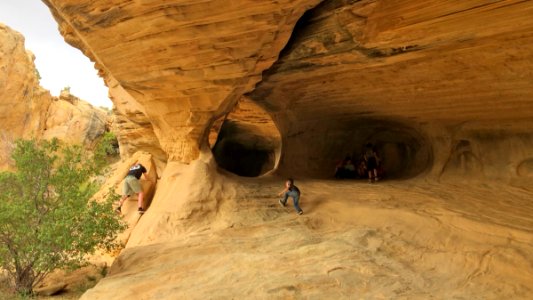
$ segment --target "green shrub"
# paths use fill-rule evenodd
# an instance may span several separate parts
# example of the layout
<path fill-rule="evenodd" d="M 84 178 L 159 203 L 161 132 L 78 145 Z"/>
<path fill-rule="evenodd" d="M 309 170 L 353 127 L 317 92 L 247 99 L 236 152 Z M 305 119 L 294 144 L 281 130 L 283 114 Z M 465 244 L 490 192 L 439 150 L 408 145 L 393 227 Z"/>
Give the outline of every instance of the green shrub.
<path fill-rule="evenodd" d="M 79 267 L 84 264 L 86 255 L 92 253 L 98 248 L 110 250 L 118 246 L 114 241 L 118 233 L 125 228 L 122 222 L 112 209 L 112 203 L 118 196 L 113 193 L 103 202 L 90 201 L 92 197 L 99 188 L 92 178 L 101 173 L 105 164 L 105 145 L 98 147 L 93 155 L 86 154 L 80 146 L 61 146 L 57 140 L 49 141 L 17 140 L 12 156 L 17 170 L 13 172 L 0 172 L 0 266 L 8 272 L 16 291 L 22 294 L 31 294 L 33 288 L 54 269 Z"/>

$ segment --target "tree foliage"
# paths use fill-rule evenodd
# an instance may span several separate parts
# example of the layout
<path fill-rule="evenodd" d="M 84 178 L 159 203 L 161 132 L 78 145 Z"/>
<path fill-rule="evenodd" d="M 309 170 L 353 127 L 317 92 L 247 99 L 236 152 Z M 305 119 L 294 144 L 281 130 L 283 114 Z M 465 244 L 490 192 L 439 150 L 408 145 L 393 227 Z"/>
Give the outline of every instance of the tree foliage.
<path fill-rule="evenodd" d="M 19 293 L 28 294 L 48 274 L 55 269 L 76 267 L 83 264 L 87 255 L 99 248 L 110 250 L 118 245 L 114 241 L 118 232 L 124 229 L 124 225 L 112 209 L 112 203 L 118 196 L 112 192 L 106 200 L 97 202 L 90 199 L 99 188 L 93 178 L 101 173 L 105 163 L 107 145 L 102 145 L 95 150 L 94 154 L 90 155 L 79 146 L 61 146 L 57 140 L 49 141 L 17 140 L 12 156 L 17 170 L 13 172 L 0 172 L 0 266 L 7 271 Z"/>
<path fill-rule="evenodd" d="M 35 66 L 34 71 L 35 75 L 39 82 L 41 79 L 42 79 L 40 73 L 36 67 Z"/>

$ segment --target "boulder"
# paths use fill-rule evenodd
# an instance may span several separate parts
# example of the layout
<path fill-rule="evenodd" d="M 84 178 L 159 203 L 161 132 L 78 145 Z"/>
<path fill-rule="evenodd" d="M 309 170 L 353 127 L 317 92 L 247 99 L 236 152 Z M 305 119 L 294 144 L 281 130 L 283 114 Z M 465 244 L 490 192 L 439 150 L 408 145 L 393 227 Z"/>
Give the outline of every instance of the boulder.
<path fill-rule="evenodd" d="M 34 289 L 34 293 L 39 296 L 52 296 L 64 291 L 67 286 L 67 284 L 62 282 L 58 283 L 52 284 L 42 287 L 36 288 Z"/>

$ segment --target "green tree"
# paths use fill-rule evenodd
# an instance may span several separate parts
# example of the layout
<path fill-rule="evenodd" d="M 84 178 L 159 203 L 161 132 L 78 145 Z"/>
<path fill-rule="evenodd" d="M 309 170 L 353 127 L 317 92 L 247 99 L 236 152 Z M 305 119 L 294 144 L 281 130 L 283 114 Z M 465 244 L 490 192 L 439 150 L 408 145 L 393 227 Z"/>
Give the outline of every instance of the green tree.
<path fill-rule="evenodd" d="M 113 156 L 117 156 L 119 153 L 119 145 L 116 135 L 111 132 L 105 132 L 102 136 L 100 142 L 98 150 L 104 152 L 98 153 L 98 155 L 105 156 L 105 155 L 113 157 Z"/>
<path fill-rule="evenodd" d="M 15 172 L 0 172 L 0 266 L 7 271 L 13 281 L 15 290 L 22 294 L 30 294 L 35 286 L 52 271 L 59 268 L 73 268 L 83 265 L 88 254 L 92 253 L 99 248 L 110 250 L 118 246 L 115 240 L 118 233 L 125 228 L 118 215 L 112 211 L 112 203 L 119 197 L 114 193 L 110 193 L 106 200 L 98 202 L 90 199 L 99 188 L 93 179 L 102 172 L 105 161 L 106 144 L 98 147 L 93 155 L 86 154 L 80 146 L 61 146 L 57 140 L 49 141 L 17 140 L 12 155 L 16 168 Z"/>

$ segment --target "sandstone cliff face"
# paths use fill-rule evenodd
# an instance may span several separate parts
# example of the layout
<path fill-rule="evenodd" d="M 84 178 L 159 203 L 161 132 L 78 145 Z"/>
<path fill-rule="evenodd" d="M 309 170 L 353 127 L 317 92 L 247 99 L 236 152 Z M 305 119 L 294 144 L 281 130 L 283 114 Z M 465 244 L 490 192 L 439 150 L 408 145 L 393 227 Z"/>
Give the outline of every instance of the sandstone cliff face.
<path fill-rule="evenodd" d="M 111 80 L 108 84 L 110 90 L 110 94 L 114 103 L 113 114 L 113 132 L 116 133 L 120 148 L 120 153 L 122 158 L 130 157 L 138 151 L 145 151 L 152 154 L 159 164 L 167 162 L 167 154 L 162 150 L 158 139 L 154 132 L 153 127 L 145 113 L 143 107 L 116 82 Z"/>
<path fill-rule="evenodd" d="M 389 174 L 397 178 L 412 177 L 426 171 L 437 177 L 449 158 L 433 145 L 446 138 L 448 153 L 462 138 L 456 134 L 460 126 L 477 127 L 494 121 L 510 122 L 531 117 L 531 80 L 533 76 L 530 69 L 533 20 L 531 16 L 532 4 L 527 1 L 464 1 L 459 4 L 434 0 L 420 5 L 419 1 L 405 0 L 395 4 L 374 0 L 352 1 L 333 0 L 323 1 L 300 19 L 292 33 L 293 26 L 304 12 L 320 1 L 258 1 L 197 2 L 119 1 L 111 5 L 104 1 L 63 1 L 45 0 L 59 22 L 65 39 L 92 58 L 111 89 L 124 136 L 119 138 L 127 156 L 140 149 L 152 152 L 161 160 L 189 162 L 197 157 L 201 148 L 206 146 L 211 125 L 230 111 L 243 94 L 247 93 L 272 115 L 281 132 L 283 148 L 278 173 L 297 176 L 329 177 L 337 159 L 347 154 L 358 156 L 365 142 L 373 142 L 384 157 Z M 515 166 L 488 174 L 491 178 L 516 177 L 519 167 L 533 155 L 526 150 Z M 276 63 L 270 68 L 291 34 L 292 38 Z M 473 139 L 467 142 L 481 148 L 483 141 Z M 524 136 L 521 132 L 511 131 L 510 135 Z M 529 137 L 521 142 L 529 145 Z"/>
<path fill-rule="evenodd" d="M 320 1 L 316 0 L 250 1 L 165 1 L 127 1 L 110 3 L 106 1 L 60 1 L 45 1 L 60 24 L 60 30 L 68 42 L 79 48 L 94 61 L 108 83 L 116 82 L 141 105 L 152 126 L 162 148 L 171 160 L 189 162 L 198 157 L 200 147 L 207 147 L 207 133 L 212 122 L 230 111 L 242 94 L 251 91 L 256 83 L 260 81 L 262 72 L 272 65 L 291 34 L 292 28 L 303 12 Z"/>
<path fill-rule="evenodd" d="M 28 137 L 33 133 L 39 135 L 44 127 L 46 113 L 52 100 L 50 94 L 39 86 L 36 72 L 33 63 L 34 58 L 32 54 L 26 51 L 23 44 L 24 40 L 23 36 L 19 34 L 2 24 L 0 24 L 0 117 L 2 124 L 2 129 L 4 133 L 19 137 Z"/>
<path fill-rule="evenodd" d="M 47 139 L 57 138 L 66 142 L 91 146 L 98 140 L 106 130 L 107 124 L 107 120 L 109 116 L 108 112 L 98 108 L 95 108 L 90 104 L 74 96 L 67 92 L 63 91 L 59 97 L 54 97 L 52 102 L 48 109 L 45 126 L 41 137 Z"/>
<path fill-rule="evenodd" d="M 71 143 L 83 144 L 90 147 L 106 131 L 108 115 L 106 111 L 96 108 L 84 101 L 66 92 L 62 92 L 59 97 L 54 97 L 46 90 L 40 87 L 36 69 L 33 62 L 35 56 L 25 50 L 23 36 L 4 25 L 0 24 L 0 136 L 2 140 L 2 147 L 0 151 L 0 168 L 6 168 L 10 154 L 10 146 L 13 140 L 19 138 L 43 138 L 47 139 L 56 138 Z"/>
<path fill-rule="evenodd" d="M 262 82 L 251 94 L 252 98 L 270 108 L 283 136 L 284 153 L 280 165 L 284 174 L 298 168 L 303 176 L 331 176 L 331 166 L 346 153 L 359 155 L 365 142 L 373 142 L 383 156 L 386 168 L 394 172 L 394 177 L 409 177 L 428 169 L 438 177 L 448 160 L 454 160 L 452 152 L 462 143 L 471 147 L 479 170 L 471 178 L 484 174 L 491 178 L 516 177 L 516 167 L 533 155 L 529 122 L 523 123 L 523 127 L 506 125 L 531 118 L 533 74 L 529 67 L 533 53 L 533 4 L 528 1 L 463 1 L 459 4 L 446 1 L 404 1 L 392 3 L 385 1 L 325 1 L 301 19 L 280 59 L 265 75 Z M 328 137 L 328 144 L 317 142 L 317 136 Z M 310 157 L 319 158 L 315 163 L 307 164 Z M 330 172 L 323 174 L 329 164 Z M 521 150 L 514 152 L 518 143 Z M 515 142 L 507 141 L 512 135 Z M 467 127 L 468 137 L 463 133 Z"/>
<path fill-rule="evenodd" d="M 531 251 L 530 183 L 533 172 L 532 100 L 533 10 L 532 1 L 342 0 L 310 1 L 74 1 L 44 0 L 53 12 L 66 39 L 92 58 L 111 90 L 124 134 L 121 142 L 132 154 L 137 148 L 150 147 L 163 160 L 169 158 L 151 206 L 132 232 L 128 245 L 111 270 L 113 275 L 86 294 L 85 299 L 127 299 L 136 296 L 171 298 L 177 295 L 192 298 L 248 296 L 263 298 L 319 298 L 325 294 L 338 298 L 429 298 L 434 291 L 441 298 L 473 298 L 497 294 L 502 298 L 529 294 L 531 258 L 523 254 Z M 331 178 L 336 161 L 347 155 L 358 157 L 368 142 L 375 144 L 390 179 L 411 179 L 372 186 L 303 180 L 305 215 L 297 220 L 280 213 L 275 197 L 279 184 L 262 177 L 256 181 L 218 173 L 214 160 L 230 169 L 237 160 L 225 152 L 224 144 L 237 145 L 256 155 L 263 149 L 274 149 L 278 174 L 306 178 Z M 255 109 L 232 109 L 243 96 L 274 119 L 273 127 L 264 126 Z M 156 286 L 147 277 L 163 278 Z M 493 189 L 486 180 L 499 180 Z M 466 181 L 461 186 L 446 180 Z M 280 143 L 274 138 L 279 129 Z"/>

